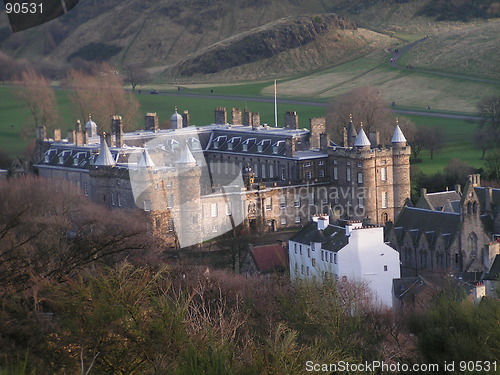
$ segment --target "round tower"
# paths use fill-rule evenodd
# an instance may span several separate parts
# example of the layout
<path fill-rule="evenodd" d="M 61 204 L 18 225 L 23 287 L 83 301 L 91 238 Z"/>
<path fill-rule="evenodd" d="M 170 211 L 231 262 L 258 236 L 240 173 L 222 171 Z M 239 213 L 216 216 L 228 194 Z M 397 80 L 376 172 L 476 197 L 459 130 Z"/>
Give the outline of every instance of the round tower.
<path fill-rule="evenodd" d="M 398 120 L 391 140 L 393 157 L 393 170 L 394 212 L 394 219 L 396 219 L 404 205 L 405 200 L 410 197 L 411 186 L 410 179 L 410 162 L 411 148 L 407 145 L 407 141 L 399 126 Z"/>
<path fill-rule="evenodd" d="M 200 210 L 201 200 L 200 185 L 201 171 L 186 142 L 179 158 L 175 163 L 177 171 L 177 193 L 175 198 L 174 211 L 174 224 L 176 233 L 181 247 L 195 245 L 201 242 L 202 238 L 202 231 Z"/>

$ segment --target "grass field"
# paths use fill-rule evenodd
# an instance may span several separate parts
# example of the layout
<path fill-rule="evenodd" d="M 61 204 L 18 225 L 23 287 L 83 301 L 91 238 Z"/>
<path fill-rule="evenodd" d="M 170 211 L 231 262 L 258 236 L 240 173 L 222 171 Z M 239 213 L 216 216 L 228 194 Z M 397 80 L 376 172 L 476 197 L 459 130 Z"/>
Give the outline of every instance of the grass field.
<path fill-rule="evenodd" d="M 261 114 L 261 122 L 274 126 L 274 107 L 272 103 L 266 103 L 249 101 L 227 100 L 216 98 L 210 99 L 143 94 L 138 95 L 141 105 L 141 113 L 156 112 L 159 116 L 161 122 L 170 118 L 176 105 L 180 112 L 188 108 L 192 125 L 205 125 L 213 122 L 213 112 L 215 107 L 224 106 L 230 111 L 232 107 L 248 108 Z M 432 118 L 421 116 L 407 116 L 419 126 L 430 126 L 440 128 L 445 136 L 445 147 L 435 155 L 431 161 L 428 151 L 422 151 L 419 157 L 424 161 L 416 165 L 425 173 L 432 173 L 445 167 L 450 158 L 459 158 L 476 167 L 481 167 L 484 162 L 480 160 L 481 152 L 473 147 L 471 141 L 476 124 L 463 120 Z M 13 156 L 20 155 L 26 146 L 26 142 L 20 135 L 22 128 L 30 125 L 30 115 L 28 109 L 15 97 L 13 87 L 0 87 L 0 149 Z M 308 127 L 309 118 L 324 115 L 324 108 L 316 106 L 284 104 L 279 104 L 279 122 L 283 123 L 283 112 L 290 110 L 298 111 L 301 127 Z M 71 107 L 66 92 L 58 89 L 56 93 L 61 114 L 61 127 L 63 131 L 71 128 L 76 119 L 71 114 Z M 218 87 L 214 89 L 217 94 L 233 94 L 237 91 L 241 95 L 246 93 L 243 86 L 227 86 L 226 88 Z M 260 86 L 269 84 L 265 83 L 250 85 L 250 92 L 256 96 Z M 203 93 L 211 92 L 209 87 L 192 88 L 192 92 Z M 138 120 L 138 128 L 142 128 L 142 120 Z"/>
<path fill-rule="evenodd" d="M 388 102 L 395 102 L 399 105 L 422 109 L 429 105 L 434 109 L 448 111 L 475 112 L 476 103 L 483 97 L 500 93 L 500 85 L 481 82 L 468 81 L 455 78 L 444 77 L 417 71 L 393 68 L 386 62 L 381 63 L 378 59 L 362 58 L 310 75 L 288 80 L 280 83 L 279 91 L 282 96 L 302 96 L 323 99 L 329 99 L 339 96 L 356 87 L 374 86 L 379 88 Z M 264 89 L 263 93 L 269 95 L 274 88 L 270 85 Z"/>

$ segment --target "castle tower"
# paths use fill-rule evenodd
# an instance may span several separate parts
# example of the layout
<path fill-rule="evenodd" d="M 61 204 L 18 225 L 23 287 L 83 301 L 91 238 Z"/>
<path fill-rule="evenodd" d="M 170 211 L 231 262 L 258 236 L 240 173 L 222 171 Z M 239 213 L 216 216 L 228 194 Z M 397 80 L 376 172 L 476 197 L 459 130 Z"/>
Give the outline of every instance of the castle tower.
<path fill-rule="evenodd" d="M 411 185 L 410 182 L 410 162 L 411 148 L 407 146 L 407 142 L 397 122 L 396 127 L 391 140 L 393 157 L 393 166 L 392 170 L 393 182 L 394 200 L 393 204 L 394 210 L 394 219 L 398 216 L 404 205 L 405 200 L 410 196 Z"/>
<path fill-rule="evenodd" d="M 202 232 L 200 212 L 201 197 L 200 196 L 200 186 L 201 170 L 191 152 L 187 144 L 185 144 L 181 152 L 179 159 L 174 162 L 177 170 L 178 186 L 174 207 L 174 223 L 177 236 L 180 246 L 184 247 L 200 243 L 202 238 Z"/>

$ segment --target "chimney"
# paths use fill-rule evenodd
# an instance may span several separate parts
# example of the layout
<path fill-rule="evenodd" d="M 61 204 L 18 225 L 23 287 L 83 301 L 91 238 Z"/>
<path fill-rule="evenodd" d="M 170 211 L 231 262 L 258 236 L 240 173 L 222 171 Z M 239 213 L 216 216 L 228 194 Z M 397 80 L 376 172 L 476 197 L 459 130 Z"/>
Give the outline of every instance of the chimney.
<path fill-rule="evenodd" d="M 310 142 L 311 148 L 321 148 L 320 143 L 320 134 L 325 133 L 326 131 L 326 121 L 324 117 L 318 117 L 316 118 L 312 118 L 309 120 L 311 133 Z"/>
<path fill-rule="evenodd" d="M 317 225 L 318 230 L 325 230 L 329 225 L 329 217 L 327 216 L 321 216 L 318 218 Z"/>
<path fill-rule="evenodd" d="M 37 135 L 36 137 L 37 141 L 45 141 L 46 139 L 46 127 L 44 126 L 40 126 L 38 127 L 37 128 Z"/>
<path fill-rule="evenodd" d="M 380 144 L 380 133 L 377 131 L 370 131 L 368 137 L 372 147 L 375 148 Z"/>
<path fill-rule="evenodd" d="M 106 143 L 108 146 L 109 147 L 114 147 L 114 141 L 111 135 L 112 134 L 107 133 L 106 135 L 105 133 L 105 139 Z"/>
<path fill-rule="evenodd" d="M 54 129 L 54 134 L 53 136 L 54 142 L 60 142 L 61 140 L 61 129 L 57 128 L 58 129 Z"/>
<path fill-rule="evenodd" d="M 296 147 L 296 143 L 295 139 L 291 138 L 287 138 L 285 141 L 285 146 L 286 156 L 293 156 L 295 155 Z"/>
<path fill-rule="evenodd" d="M 84 145 L 88 144 L 88 140 L 89 140 L 88 134 L 86 130 L 85 129 L 82 133 L 83 137 L 83 145 Z"/>
<path fill-rule="evenodd" d="M 77 120 L 75 124 L 75 131 L 77 132 L 82 131 L 81 124 L 80 120 Z"/>
<path fill-rule="evenodd" d="M 242 125 L 242 113 L 241 109 L 237 108 L 232 108 L 232 124 L 235 125 Z"/>
<path fill-rule="evenodd" d="M 260 127 L 260 116 L 259 112 L 252 112 L 252 126 L 253 128 L 257 128 Z"/>
<path fill-rule="evenodd" d="M 459 194 L 461 195 L 462 193 L 461 189 L 461 185 L 460 184 L 456 184 L 455 187 L 455 191 Z"/>
<path fill-rule="evenodd" d="M 158 117 L 156 113 L 147 113 L 145 117 L 145 129 L 146 131 L 150 131 L 157 132 L 159 129 L 159 122 Z"/>
<path fill-rule="evenodd" d="M 344 147 L 348 147 L 349 146 L 348 141 L 348 136 L 346 127 L 344 127 L 342 131 L 342 141 L 341 145 Z"/>
<path fill-rule="evenodd" d="M 326 133 L 322 133 L 318 136 L 320 136 L 320 140 L 319 145 L 320 151 L 326 152 L 328 148 L 328 136 Z"/>
<path fill-rule="evenodd" d="M 227 111 L 225 107 L 219 107 L 215 109 L 215 124 L 218 125 L 223 125 L 228 123 L 227 120 Z"/>
<path fill-rule="evenodd" d="M 189 127 L 190 125 L 190 120 L 189 111 L 185 109 L 182 115 L 183 121 L 183 127 Z"/>
<path fill-rule="evenodd" d="M 298 129 L 299 125 L 298 116 L 296 111 L 287 111 L 286 110 L 284 119 L 285 127 L 285 128 L 292 129 Z"/>
<path fill-rule="evenodd" d="M 490 211 L 492 210 L 491 206 L 492 200 L 492 188 L 490 187 L 485 187 L 485 199 L 484 206 L 486 211 Z"/>
<path fill-rule="evenodd" d="M 244 126 L 252 126 L 252 116 L 251 112 L 248 111 L 248 109 L 245 109 L 243 113 L 243 121 L 242 121 Z"/>
<path fill-rule="evenodd" d="M 112 134 L 114 138 L 115 144 L 118 147 L 123 147 L 123 129 L 122 118 L 123 117 L 116 115 L 112 117 L 111 129 L 112 133 Z"/>
<path fill-rule="evenodd" d="M 82 131 L 74 131 L 74 143 L 76 146 L 80 146 L 84 144 L 83 133 Z"/>
<path fill-rule="evenodd" d="M 77 133 L 73 130 L 68 130 L 67 133 L 67 139 L 69 143 L 74 143 L 76 138 L 76 134 L 74 133 Z"/>
<path fill-rule="evenodd" d="M 421 188 L 420 193 L 420 197 L 424 197 L 427 193 L 427 189 L 425 188 Z"/>

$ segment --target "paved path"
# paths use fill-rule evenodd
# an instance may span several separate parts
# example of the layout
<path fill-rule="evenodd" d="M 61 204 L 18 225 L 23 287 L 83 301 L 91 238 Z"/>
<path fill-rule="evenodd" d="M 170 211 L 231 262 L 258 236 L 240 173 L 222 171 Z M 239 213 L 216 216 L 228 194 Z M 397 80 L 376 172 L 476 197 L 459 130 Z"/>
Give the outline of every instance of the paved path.
<path fill-rule="evenodd" d="M 159 92 L 159 95 L 169 96 L 173 96 L 203 99 L 213 99 L 232 100 L 254 102 L 274 103 L 274 98 L 236 96 L 209 94 L 193 94 L 178 92 Z M 395 113 L 424 116 L 428 117 L 473 120 L 480 120 L 480 117 L 473 115 L 464 115 L 440 113 L 427 110 L 408 110 L 393 108 L 389 109 Z M 328 103 L 302 100 L 288 99 L 278 99 L 278 103 L 298 105 L 304 105 L 322 107 L 328 106 Z M 149 92 L 142 92 L 141 95 L 150 95 Z"/>

